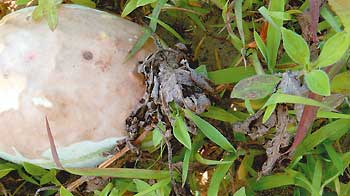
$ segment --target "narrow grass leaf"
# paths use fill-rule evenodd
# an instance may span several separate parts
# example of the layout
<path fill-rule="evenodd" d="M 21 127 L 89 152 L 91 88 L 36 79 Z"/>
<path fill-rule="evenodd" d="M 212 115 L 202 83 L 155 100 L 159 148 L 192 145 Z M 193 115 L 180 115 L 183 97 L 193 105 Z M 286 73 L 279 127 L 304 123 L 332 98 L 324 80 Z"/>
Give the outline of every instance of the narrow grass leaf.
<path fill-rule="evenodd" d="M 212 141 L 227 151 L 231 152 L 235 152 L 236 151 L 235 149 L 227 139 L 213 126 L 209 123 L 198 116 L 189 110 L 188 109 L 184 109 L 185 114 L 187 118 L 194 122 L 199 129 L 200 129 L 202 133 Z"/>
<path fill-rule="evenodd" d="M 316 101 L 315 100 L 299 96 L 292 95 L 279 93 L 273 93 L 262 108 L 264 108 L 270 105 L 280 103 L 288 103 L 301 104 L 314 106 L 327 108 L 328 109 L 333 109 L 328 106 L 320 102 Z"/>
<path fill-rule="evenodd" d="M 144 190 L 143 191 L 136 194 L 134 196 L 153 195 L 149 193 L 155 192 L 154 191 L 166 186 L 170 183 L 171 180 L 170 177 L 165 179 L 159 180 L 159 181 L 148 188 Z"/>
<path fill-rule="evenodd" d="M 341 25 L 332 13 L 328 8 L 327 6 L 323 6 L 321 9 L 320 14 L 325 20 L 336 32 L 340 32 L 341 30 Z"/>
<path fill-rule="evenodd" d="M 169 171 L 163 170 L 158 170 L 140 169 L 118 168 L 70 168 L 65 170 L 73 174 L 85 176 L 107 176 L 121 178 L 142 179 L 161 179 L 168 178 L 169 176 Z"/>
<path fill-rule="evenodd" d="M 181 143 L 188 149 L 191 150 L 191 139 L 188 130 L 188 128 L 184 120 L 181 116 L 176 116 L 175 119 L 175 121 L 173 125 L 173 133 L 176 139 Z"/>
<path fill-rule="evenodd" d="M 225 158 L 223 159 L 226 161 L 230 161 L 230 163 L 226 164 L 218 165 L 212 175 L 208 189 L 207 194 L 208 195 L 218 195 L 218 193 L 220 189 L 221 182 L 224 178 L 231 167 L 233 163 L 233 162 L 236 158 L 236 154 L 234 153 L 232 153 Z"/>
<path fill-rule="evenodd" d="M 109 194 L 111 191 L 113 187 L 113 184 L 112 183 L 108 183 L 103 189 L 99 195 L 100 196 L 108 196 L 111 194 Z"/>
<path fill-rule="evenodd" d="M 333 64 L 340 60 L 345 53 L 349 47 L 349 43 L 350 37 L 349 39 L 349 34 L 343 31 L 344 32 L 339 32 L 337 33 L 327 40 L 323 47 L 319 56 L 315 64 L 316 67 L 325 67 Z"/>
<path fill-rule="evenodd" d="M 320 95 L 325 96 L 329 96 L 330 94 L 330 83 L 328 75 L 322 70 L 312 70 L 312 71 L 305 74 L 305 81 L 307 85 L 308 88 L 313 92 Z"/>
<path fill-rule="evenodd" d="M 154 20 L 165 29 L 178 39 L 180 42 L 185 43 L 186 43 L 185 39 L 177 32 L 172 27 L 160 20 L 156 18 L 147 16 L 146 18 L 148 18 Z"/>
<path fill-rule="evenodd" d="M 268 61 L 267 56 L 267 49 L 265 44 L 258 33 L 255 30 L 254 33 L 254 39 L 258 48 L 263 56 L 266 62 Z"/>
<path fill-rule="evenodd" d="M 268 59 L 267 64 L 268 62 L 268 68 L 271 73 L 273 73 L 276 64 L 278 52 L 280 44 L 281 37 L 280 28 L 282 27 L 283 21 L 284 20 L 279 19 L 275 19 L 272 21 L 276 24 L 274 26 L 273 23 L 269 23 L 268 28 L 267 35 L 266 44 Z M 285 1 L 277 0 L 271 0 L 269 6 L 269 11 L 278 11 L 283 12 L 284 10 L 284 5 Z"/>
<path fill-rule="evenodd" d="M 270 104 L 272 105 L 268 105 L 266 108 L 265 112 L 263 116 L 263 120 L 262 123 L 268 122 L 267 121 L 275 110 L 275 109 L 277 105 L 278 104 Z"/>
<path fill-rule="evenodd" d="M 282 34 L 283 44 L 284 48 L 288 55 L 292 60 L 300 65 L 305 65 L 309 64 L 310 58 L 310 52 L 307 44 L 305 40 L 301 36 L 290 30 L 283 28 L 281 30 Z"/>
<path fill-rule="evenodd" d="M 320 118 L 328 118 L 332 119 L 333 118 L 346 119 L 350 119 L 350 114 L 344 114 L 332 112 L 324 111 L 318 111 L 317 114 L 317 116 L 315 117 Z"/>
<path fill-rule="evenodd" d="M 345 31 L 350 32 L 350 12 L 349 14 L 350 6 L 350 2 L 346 0 L 329 0 L 328 2 L 332 9 L 339 17 L 341 21 L 345 28 Z"/>
<path fill-rule="evenodd" d="M 225 110 L 221 108 L 213 106 L 210 106 L 207 111 L 207 112 L 202 113 L 201 116 L 204 117 L 214 119 L 225 122 L 233 123 L 241 120 L 244 120 L 236 116 L 232 113 Z"/>
<path fill-rule="evenodd" d="M 296 158 L 302 155 L 311 150 L 318 145 L 327 139 L 332 140 L 338 139 L 339 138 L 350 130 L 350 120 L 346 119 L 341 119 L 334 121 L 322 127 L 316 131 L 306 137 L 303 141 L 297 148 L 294 154 L 295 159 Z"/>
<path fill-rule="evenodd" d="M 317 158 L 314 170 L 313 175 L 312 181 L 313 191 L 312 195 L 314 196 L 318 196 L 319 195 L 319 191 L 321 186 L 322 176 L 322 164 L 320 160 L 318 159 Z M 317 190 L 316 192 L 313 190 Z"/>
<path fill-rule="evenodd" d="M 341 173 L 343 172 L 343 168 L 344 162 L 343 164 L 342 158 L 336 151 L 332 145 L 332 142 L 323 142 L 323 144 L 326 150 L 328 155 L 332 161 L 332 163 L 340 174 Z"/>
<path fill-rule="evenodd" d="M 16 0 L 16 5 L 25 5 L 31 1 L 32 0 Z"/>
<path fill-rule="evenodd" d="M 81 5 L 92 8 L 96 8 L 96 3 L 90 0 L 73 0 L 71 1 L 75 4 Z"/>
<path fill-rule="evenodd" d="M 133 57 L 144 45 L 150 38 L 152 34 L 151 30 L 149 28 L 145 27 L 144 29 L 144 33 L 139 37 L 134 45 L 128 54 L 124 61 L 127 61 Z"/>
<path fill-rule="evenodd" d="M 74 195 L 63 186 L 62 185 L 59 191 L 60 196 L 72 196 Z"/>
<path fill-rule="evenodd" d="M 232 161 L 227 161 L 221 160 L 223 161 L 212 160 L 206 159 L 202 157 L 199 153 L 196 153 L 195 155 L 195 159 L 200 163 L 206 165 L 213 165 L 228 164 L 232 163 Z"/>
<path fill-rule="evenodd" d="M 223 84 L 235 83 L 245 78 L 255 75 L 255 69 L 252 67 L 246 67 L 240 66 L 242 67 L 234 67 L 230 68 L 222 69 L 215 71 L 208 72 L 208 76 L 210 80 L 214 82 L 216 85 Z"/>
<path fill-rule="evenodd" d="M 276 86 L 281 79 L 278 77 L 271 75 L 256 75 L 242 80 L 235 85 L 232 91 L 231 96 L 233 98 L 238 98 L 246 100 L 246 99 L 253 100 L 261 99 L 269 95 L 270 94 L 272 94 Z"/>
<path fill-rule="evenodd" d="M 189 167 L 191 154 L 191 150 L 187 149 L 185 149 L 185 153 L 182 165 L 182 186 L 183 188 L 185 184 L 187 179 Z"/>
<path fill-rule="evenodd" d="M 139 7 L 154 3 L 155 2 L 158 0 L 137 0 L 137 5 L 135 6 Z"/>

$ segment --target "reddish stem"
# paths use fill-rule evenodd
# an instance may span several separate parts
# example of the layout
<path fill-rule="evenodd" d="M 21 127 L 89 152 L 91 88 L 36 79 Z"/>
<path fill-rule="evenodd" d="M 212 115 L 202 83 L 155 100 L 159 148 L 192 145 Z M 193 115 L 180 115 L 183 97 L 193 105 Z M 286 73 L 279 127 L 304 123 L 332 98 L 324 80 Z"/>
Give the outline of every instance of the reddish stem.
<path fill-rule="evenodd" d="M 302 142 L 306 135 L 309 129 L 312 125 L 316 117 L 316 112 L 317 114 L 318 107 L 307 105 L 305 105 L 304 108 L 301 118 L 300 122 L 299 122 L 295 137 L 292 145 L 287 152 L 289 152 L 293 153 L 293 152 L 300 143 Z M 311 92 L 309 92 L 308 98 L 320 101 L 322 100 L 322 96 L 316 94 Z"/>

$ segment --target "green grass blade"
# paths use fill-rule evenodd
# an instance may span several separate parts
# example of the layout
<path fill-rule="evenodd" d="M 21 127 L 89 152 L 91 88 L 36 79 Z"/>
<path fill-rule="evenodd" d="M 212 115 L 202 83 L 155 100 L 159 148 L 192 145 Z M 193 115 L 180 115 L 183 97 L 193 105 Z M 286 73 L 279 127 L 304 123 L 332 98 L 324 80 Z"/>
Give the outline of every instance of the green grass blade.
<path fill-rule="evenodd" d="M 245 119 L 242 119 L 236 116 L 232 113 L 225 110 L 221 108 L 213 106 L 210 106 L 207 111 L 207 112 L 202 113 L 200 116 L 213 119 L 219 120 L 225 122 L 233 123 Z"/>
<path fill-rule="evenodd" d="M 254 67 L 246 67 L 240 66 L 242 67 L 234 67 L 223 69 L 222 69 L 215 71 L 208 72 L 208 78 L 216 84 L 216 85 L 221 84 L 235 83 L 238 82 L 243 79 L 255 75 L 255 71 Z"/>
<path fill-rule="evenodd" d="M 180 42 L 185 43 L 186 43 L 185 39 L 177 32 L 170 26 L 162 21 L 158 19 L 153 17 L 147 17 L 149 16 L 145 17 L 148 18 L 152 20 L 154 20 L 165 29 L 177 38 Z"/>
<path fill-rule="evenodd" d="M 282 27 L 283 21 L 284 20 L 278 19 L 274 19 L 274 21 L 277 27 L 277 29 L 273 27 L 272 23 L 268 25 L 268 30 L 267 34 L 266 45 L 268 57 L 268 68 L 271 73 L 273 73 L 276 64 L 279 46 L 280 46 L 281 36 L 280 30 L 278 30 Z M 269 11 L 278 11 L 283 12 L 284 10 L 284 3 L 286 3 L 282 0 L 271 0 L 270 3 L 269 7 Z"/>
<path fill-rule="evenodd" d="M 185 114 L 187 118 L 194 122 L 204 135 L 219 146 L 226 150 L 227 151 L 232 152 L 236 152 L 235 148 L 234 148 L 228 140 L 213 126 L 209 123 L 198 116 L 189 110 L 188 109 L 184 109 Z"/>
<path fill-rule="evenodd" d="M 234 153 L 229 154 L 224 160 L 226 161 L 230 161 L 230 163 L 226 164 L 219 165 L 216 167 L 211 179 L 208 189 L 207 195 L 213 195 L 211 196 L 218 195 L 218 193 L 220 188 L 221 182 L 232 165 L 234 160 L 236 159 L 236 154 Z"/>
<path fill-rule="evenodd" d="M 143 179 L 161 179 L 168 178 L 169 176 L 169 171 L 163 170 L 154 170 L 140 169 L 118 168 L 70 168 L 65 170 L 67 171 L 67 172 L 78 175 L 87 176 L 105 176 L 121 178 Z"/>
<path fill-rule="evenodd" d="M 319 129 L 306 137 L 303 141 L 297 148 L 294 154 L 294 158 L 301 156 L 307 152 L 313 149 L 313 148 L 321 143 L 327 139 L 333 140 L 337 139 L 343 135 L 350 130 L 350 120 L 346 119 L 339 119 L 324 126 Z"/>
<path fill-rule="evenodd" d="M 143 191 L 136 194 L 133 196 L 137 196 L 150 195 L 150 193 L 165 186 L 170 183 L 170 176 L 169 178 L 163 179 L 158 182 L 154 184 L 150 187 L 144 190 Z"/>
<path fill-rule="evenodd" d="M 200 163 L 206 165 L 213 165 L 228 164 L 233 162 L 231 161 L 223 161 L 211 160 L 203 158 L 199 153 L 196 153 L 195 155 L 195 159 Z"/>

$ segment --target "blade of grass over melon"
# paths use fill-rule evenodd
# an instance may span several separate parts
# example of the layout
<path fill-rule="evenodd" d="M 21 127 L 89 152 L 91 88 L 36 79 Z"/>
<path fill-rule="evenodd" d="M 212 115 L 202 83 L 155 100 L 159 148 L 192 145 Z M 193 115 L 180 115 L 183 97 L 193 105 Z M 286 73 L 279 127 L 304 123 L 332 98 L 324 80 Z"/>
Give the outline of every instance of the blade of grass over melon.
<path fill-rule="evenodd" d="M 65 170 L 67 171 L 67 172 L 78 175 L 87 176 L 105 176 L 121 178 L 126 178 L 145 179 L 161 179 L 168 178 L 169 176 L 169 171 L 165 170 L 154 170 L 140 169 L 118 168 L 70 168 Z"/>
<path fill-rule="evenodd" d="M 235 83 L 245 78 L 255 75 L 255 69 L 252 67 L 230 67 L 232 68 L 228 68 L 215 71 L 208 72 L 208 78 L 216 84 L 216 85 L 221 84 Z"/>
<path fill-rule="evenodd" d="M 149 28 L 143 28 L 145 29 L 143 34 L 140 36 L 135 44 L 132 48 L 127 56 L 124 61 L 126 61 L 133 57 L 143 46 L 151 36 L 156 30 L 157 25 L 157 21 L 153 19 L 151 19 L 149 26 Z M 158 18 L 159 15 L 162 7 L 166 4 L 167 0 L 158 0 L 156 5 L 152 12 L 151 17 L 154 18 Z"/>
<path fill-rule="evenodd" d="M 162 21 L 156 18 L 152 17 L 145 16 L 147 17 L 145 18 L 148 18 L 152 20 L 154 20 L 165 29 L 170 33 L 176 37 L 180 42 L 185 43 L 186 43 L 185 39 L 177 32 L 170 26 Z"/>
<path fill-rule="evenodd" d="M 232 152 L 236 152 L 235 148 L 234 148 L 228 140 L 213 126 L 209 123 L 198 116 L 189 110 L 187 109 L 185 109 L 183 110 L 187 118 L 194 122 L 203 134 L 213 142 L 227 151 Z"/>

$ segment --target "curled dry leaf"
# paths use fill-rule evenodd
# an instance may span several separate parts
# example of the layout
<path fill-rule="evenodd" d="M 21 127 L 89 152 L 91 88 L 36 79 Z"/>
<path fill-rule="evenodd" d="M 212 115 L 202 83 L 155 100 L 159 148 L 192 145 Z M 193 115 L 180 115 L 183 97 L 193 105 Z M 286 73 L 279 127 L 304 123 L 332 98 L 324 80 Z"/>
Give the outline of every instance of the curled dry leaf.
<path fill-rule="evenodd" d="M 290 136 L 286 129 L 289 122 L 287 106 L 283 104 L 279 104 L 275 111 L 265 123 L 262 123 L 263 111 L 259 111 L 255 114 L 251 116 L 243 122 L 233 124 L 233 131 L 237 132 L 241 132 L 247 134 L 252 140 L 256 140 L 257 138 L 262 136 L 272 128 L 275 127 L 276 131 L 275 135 L 272 140 L 268 141 L 265 145 L 267 157 L 267 161 L 263 165 L 261 173 L 262 175 L 266 175 L 270 173 L 274 167 L 276 161 L 283 155 L 280 153 L 280 149 L 289 145 Z"/>
<path fill-rule="evenodd" d="M 131 139 L 135 137 L 139 132 L 140 128 L 148 126 L 154 126 L 159 122 L 164 123 L 168 129 L 173 122 L 173 121 L 169 104 L 173 102 L 179 106 L 189 109 L 198 114 L 204 112 L 210 105 L 210 101 L 206 94 L 214 91 L 205 77 L 197 73 L 190 67 L 185 55 L 181 50 L 165 49 L 160 49 L 145 59 L 145 60 L 139 67 L 139 72 L 143 74 L 145 78 L 146 88 L 144 95 L 140 102 L 139 106 L 131 113 L 127 120 L 127 130 Z"/>

